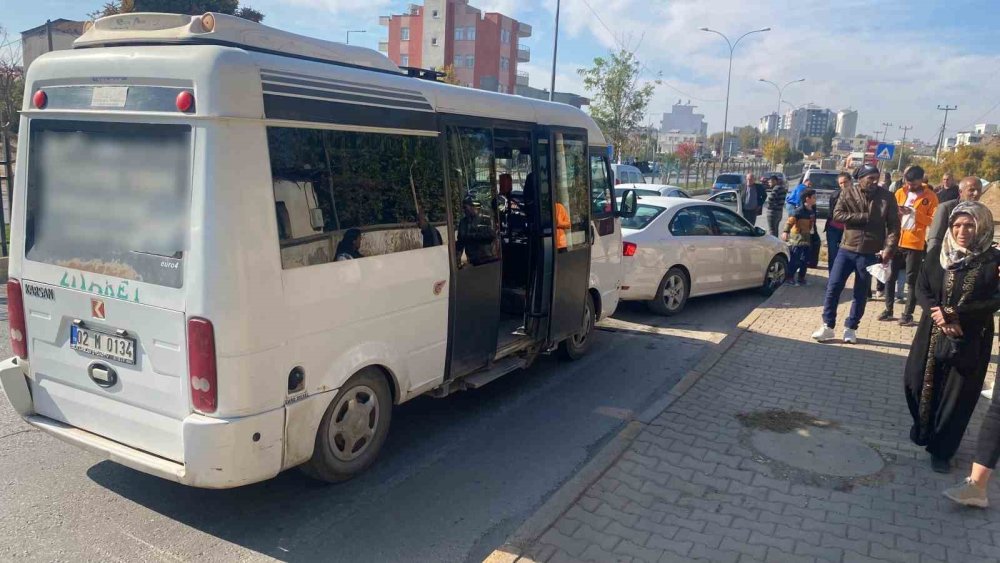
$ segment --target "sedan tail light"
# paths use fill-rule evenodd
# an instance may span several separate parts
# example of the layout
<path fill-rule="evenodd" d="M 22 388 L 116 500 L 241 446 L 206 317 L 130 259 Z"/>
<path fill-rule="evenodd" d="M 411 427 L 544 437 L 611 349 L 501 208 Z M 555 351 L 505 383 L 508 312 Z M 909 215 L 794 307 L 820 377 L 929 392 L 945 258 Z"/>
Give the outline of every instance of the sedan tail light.
<path fill-rule="evenodd" d="M 637 244 L 631 242 L 623 242 L 623 256 L 627 257 L 631 257 L 635 255 L 637 251 Z"/>

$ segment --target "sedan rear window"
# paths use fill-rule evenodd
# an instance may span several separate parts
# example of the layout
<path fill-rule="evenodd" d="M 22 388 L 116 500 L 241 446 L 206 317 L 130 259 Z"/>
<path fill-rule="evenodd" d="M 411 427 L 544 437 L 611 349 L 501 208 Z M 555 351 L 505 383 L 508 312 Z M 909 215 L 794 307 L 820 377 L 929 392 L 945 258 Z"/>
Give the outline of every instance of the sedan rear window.
<path fill-rule="evenodd" d="M 740 184 L 742 180 L 740 176 L 732 174 L 723 174 L 718 176 L 716 183 L 725 184 Z"/>
<path fill-rule="evenodd" d="M 622 219 L 622 229 L 641 230 L 646 227 L 664 211 L 664 208 L 650 205 L 645 205 L 641 204 L 637 206 L 637 211 L 634 217 Z"/>
<path fill-rule="evenodd" d="M 826 173 L 821 173 L 819 174 L 811 174 L 807 177 L 813 182 L 813 189 L 832 190 L 839 190 L 839 187 L 837 183 L 838 174 Z"/>

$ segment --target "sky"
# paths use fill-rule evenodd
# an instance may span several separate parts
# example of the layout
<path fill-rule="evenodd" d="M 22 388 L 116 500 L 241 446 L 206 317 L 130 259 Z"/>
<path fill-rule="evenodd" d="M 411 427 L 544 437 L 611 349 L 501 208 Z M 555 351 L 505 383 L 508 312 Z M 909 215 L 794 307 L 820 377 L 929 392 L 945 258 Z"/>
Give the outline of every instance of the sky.
<path fill-rule="evenodd" d="M 660 79 L 646 119 L 657 126 L 663 113 L 679 100 L 693 102 L 706 117 L 710 133 L 723 129 L 729 48 L 720 36 L 699 31 L 702 26 L 718 30 L 733 40 L 749 30 L 771 27 L 771 31 L 749 35 L 737 44 L 733 59 L 728 126 L 756 125 L 760 117 L 776 110 L 777 89 L 759 81 L 760 77 L 781 84 L 804 77 L 805 82 L 787 87 L 783 98 L 795 106 L 811 103 L 837 111 L 848 107 L 859 111 L 858 133 L 870 135 L 888 129 L 888 140 L 900 138 L 900 126 L 912 126 L 907 139 L 936 140 L 944 112 L 936 109 L 938 105 L 959 106 L 949 117 L 948 134 L 970 129 L 975 123 L 1000 123 L 1000 0 L 885 0 L 878 2 L 855 0 L 755 0 L 562 0 L 555 89 L 587 95 L 576 69 L 590 66 L 594 58 L 623 47 L 634 52 L 643 65 L 642 81 Z M 402 13 L 411 2 L 391 0 L 245 0 L 241 2 L 265 13 L 265 24 L 300 34 L 342 42 L 347 30 L 367 30 L 351 36 L 351 43 L 375 48 L 387 29 L 378 25 L 378 16 Z M 551 72 L 556 0 L 469 0 L 482 11 L 496 11 L 532 25 L 534 35 L 521 41 L 531 49 L 532 62 L 520 64 L 535 88 L 548 88 Z M 0 11 L 0 25 L 16 33 L 43 23 L 48 18 L 83 19 L 104 0 L 0 0 L 6 9 Z"/>

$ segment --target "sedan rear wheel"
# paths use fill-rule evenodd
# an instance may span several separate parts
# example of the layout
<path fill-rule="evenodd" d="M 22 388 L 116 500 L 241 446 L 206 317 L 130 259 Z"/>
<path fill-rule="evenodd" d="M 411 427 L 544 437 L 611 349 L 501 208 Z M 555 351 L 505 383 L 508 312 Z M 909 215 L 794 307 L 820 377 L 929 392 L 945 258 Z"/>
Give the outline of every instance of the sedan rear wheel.
<path fill-rule="evenodd" d="M 657 293 L 657 297 L 647 303 L 650 309 L 655 313 L 666 316 L 676 315 L 682 311 L 686 304 L 690 291 L 688 279 L 684 271 L 676 267 L 669 270 L 661 281 Z"/>

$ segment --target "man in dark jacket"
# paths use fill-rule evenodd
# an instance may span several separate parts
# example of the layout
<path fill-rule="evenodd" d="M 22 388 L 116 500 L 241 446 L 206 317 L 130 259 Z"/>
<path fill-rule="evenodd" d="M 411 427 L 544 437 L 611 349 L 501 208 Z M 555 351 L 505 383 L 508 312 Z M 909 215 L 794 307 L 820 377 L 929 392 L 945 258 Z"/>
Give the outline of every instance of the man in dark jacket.
<path fill-rule="evenodd" d="M 748 174 L 746 191 L 743 195 L 743 201 L 742 212 L 744 217 L 751 225 L 755 225 L 757 217 L 761 216 L 763 205 L 766 201 L 767 194 L 763 185 L 755 181 L 753 174 Z"/>
<path fill-rule="evenodd" d="M 939 204 L 942 203 L 959 199 L 960 195 L 960 189 L 959 185 L 955 183 L 954 178 L 950 172 L 946 172 L 942 177 L 942 184 L 935 192 L 938 198 Z"/>
<path fill-rule="evenodd" d="M 843 223 L 837 222 L 833 217 L 833 213 L 842 192 L 850 188 L 853 184 L 850 174 L 843 172 L 838 175 L 837 182 L 840 189 L 831 196 L 829 202 L 829 217 L 825 224 L 824 231 L 826 234 L 828 249 L 828 271 L 832 271 L 840 246 L 842 240 L 845 227 Z"/>
<path fill-rule="evenodd" d="M 967 201 L 978 201 L 982 194 L 982 182 L 978 177 L 968 176 L 962 180 L 959 186 L 959 198 L 941 203 L 937 207 L 932 223 L 927 233 L 927 255 L 942 244 L 946 234 L 951 213 L 960 202 Z"/>
<path fill-rule="evenodd" d="M 886 264 L 891 260 L 897 246 L 900 230 L 900 220 L 895 197 L 886 190 L 878 187 L 879 169 L 870 165 L 863 165 L 856 174 L 859 184 L 842 191 L 833 214 L 833 220 L 845 224 L 844 234 L 836 260 L 831 270 L 825 296 L 823 314 L 823 326 L 811 336 L 818 341 L 826 341 L 835 339 L 836 316 L 839 299 L 849 277 L 854 274 L 853 300 L 850 314 L 846 322 L 843 340 L 847 343 L 857 343 L 856 331 L 864 314 L 867 302 L 871 276 L 866 268 L 880 262 Z"/>

